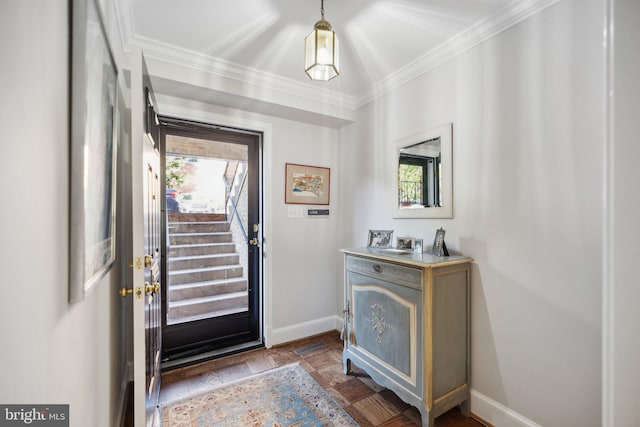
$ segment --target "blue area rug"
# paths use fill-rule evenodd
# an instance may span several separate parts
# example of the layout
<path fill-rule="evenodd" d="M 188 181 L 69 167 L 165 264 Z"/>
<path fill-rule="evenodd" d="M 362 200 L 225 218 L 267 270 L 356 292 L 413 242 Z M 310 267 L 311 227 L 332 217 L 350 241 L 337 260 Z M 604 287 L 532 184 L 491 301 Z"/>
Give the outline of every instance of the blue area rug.
<path fill-rule="evenodd" d="M 288 365 L 210 391 L 195 397 L 170 404 L 163 411 L 163 425 L 167 427 L 188 426 L 221 426 L 238 427 L 243 426 L 296 427 L 359 426 L 330 395 L 299 365 Z"/>

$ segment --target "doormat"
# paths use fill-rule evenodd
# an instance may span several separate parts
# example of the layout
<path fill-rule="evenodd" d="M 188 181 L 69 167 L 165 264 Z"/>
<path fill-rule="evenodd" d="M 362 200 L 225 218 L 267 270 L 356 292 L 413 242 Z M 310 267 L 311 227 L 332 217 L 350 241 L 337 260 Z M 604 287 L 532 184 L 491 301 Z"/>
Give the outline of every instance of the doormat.
<path fill-rule="evenodd" d="M 330 395 L 299 365 L 295 364 L 271 370 L 206 392 L 200 395 L 166 405 L 163 409 L 163 427 L 190 426 L 227 426 L 231 427 L 248 426 L 285 426 L 290 427 L 359 426 Z"/>

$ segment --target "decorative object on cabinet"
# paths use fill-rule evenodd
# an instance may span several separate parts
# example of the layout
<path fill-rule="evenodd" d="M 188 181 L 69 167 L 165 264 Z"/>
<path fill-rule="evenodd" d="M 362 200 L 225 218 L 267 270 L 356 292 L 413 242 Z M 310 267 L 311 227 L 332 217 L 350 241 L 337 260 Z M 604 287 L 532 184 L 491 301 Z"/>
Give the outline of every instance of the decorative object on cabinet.
<path fill-rule="evenodd" d="M 396 247 L 399 249 L 406 249 L 413 250 L 415 243 L 415 238 L 409 237 L 397 237 L 396 240 Z"/>
<path fill-rule="evenodd" d="M 285 168 L 285 203 L 290 204 L 325 205 L 329 205 L 330 199 L 330 168 L 286 163 Z"/>
<path fill-rule="evenodd" d="M 420 239 L 416 238 L 414 242 L 414 244 L 413 251 L 417 253 L 422 253 L 423 251 L 423 239 Z"/>
<path fill-rule="evenodd" d="M 445 231 L 441 226 L 436 232 L 433 245 L 432 247 L 431 254 L 437 256 L 449 256 L 449 253 L 447 249 L 446 244 L 444 240 L 445 235 Z"/>
<path fill-rule="evenodd" d="M 393 230 L 369 230 L 367 247 L 378 248 L 387 248 L 391 247 L 392 238 Z"/>
<path fill-rule="evenodd" d="M 469 416 L 470 380 L 469 335 L 470 257 L 455 256 L 445 259 L 428 254 L 390 254 L 382 248 L 342 249 L 345 257 L 344 288 L 345 307 L 344 314 L 344 342 L 343 360 L 345 375 L 350 372 L 352 362 L 367 372 L 376 383 L 393 391 L 405 402 L 414 406 L 420 411 L 423 427 L 433 426 L 434 418 L 459 405 L 463 415 Z"/>
<path fill-rule="evenodd" d="M 393 194 L 393 218 L 453 218 L 452 149 L 452 123 L 431 130 L 396 141 L 391 144 L 392 152 L 390 156 L 393 186 L 396 190 Z"/>
<path fill-rule="evenodd" d="M 71 128 L 70 229 L 69 302 L 77 302 L 83 300 L 85 296 L 111 268 L 115 260 L 115 237 L 116 141 L 115 137 L 117 126 L 116 101 L 117 69 L 108 41 L 99 8 L 94 0 L 73 0 L 72 5 L 72 49 Z"/>

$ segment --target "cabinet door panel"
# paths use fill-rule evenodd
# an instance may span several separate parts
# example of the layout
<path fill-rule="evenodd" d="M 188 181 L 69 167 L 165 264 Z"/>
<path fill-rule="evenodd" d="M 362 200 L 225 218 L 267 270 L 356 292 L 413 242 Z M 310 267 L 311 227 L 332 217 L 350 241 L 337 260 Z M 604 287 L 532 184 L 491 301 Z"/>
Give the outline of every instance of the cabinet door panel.
<path fill-rule="evenodd" d="M 407 382 L 414 389 L 421 387 L 422 360 L 418 360 L 418 349 L 422 344 L 421 312 L 420 305 L 421 292 L 354 272 L 349 272 L 348 277 L 351 305 L 350 334 L 352 348 L 377 364 L 390 375 Z"/>

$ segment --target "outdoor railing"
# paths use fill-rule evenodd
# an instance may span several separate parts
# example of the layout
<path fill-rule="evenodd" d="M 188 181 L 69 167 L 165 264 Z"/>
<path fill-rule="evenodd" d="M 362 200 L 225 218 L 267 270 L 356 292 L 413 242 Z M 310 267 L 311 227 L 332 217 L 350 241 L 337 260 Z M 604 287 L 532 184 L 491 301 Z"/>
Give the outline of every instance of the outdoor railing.
<path fill-rule="evenodd" d="M 418 181 L 399 181 L 399 204 L 405 206 L 418 204 L 422 206 L 423 202 L 422 198 L 423 194 L 422 182 Z"/>
<path fill-rule="evenodd" d="M 227 176 L 227 171 L 225 171 L 225 183 L 227 187 L 226 206 L 226 212 L 230 217 L 229 222 L 231 226 L 235 217 L 236 218 L 246 242 L 249 240 L 247 231 L 238 210 L 237 206 L 244 189 L 246 182 L 247 174 L 244 168 L 238 167 L 238 162 L 234 162 L 235 171 L 233 173 L 232 178 L 229 183 Z M 229 169 L 229 165 L 233 162 L 227 162 L 227 170 Z M 241 184 L 236 185 L 237 181 Z"/>

